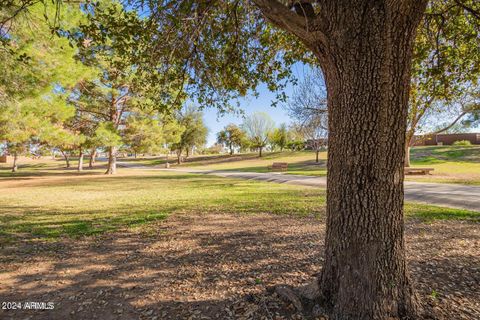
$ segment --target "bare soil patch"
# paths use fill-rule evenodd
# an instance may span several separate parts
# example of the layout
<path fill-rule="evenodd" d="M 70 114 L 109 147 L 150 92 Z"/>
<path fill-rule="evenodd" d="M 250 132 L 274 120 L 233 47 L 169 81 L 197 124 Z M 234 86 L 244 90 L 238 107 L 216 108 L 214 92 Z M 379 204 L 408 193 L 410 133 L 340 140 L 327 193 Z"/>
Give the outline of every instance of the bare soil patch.
<path fill-rule="evenodd" d="M 1 248 L 0 279 L 0 302 L 7 301 L 22 302 L 31 301 L 56 303 L 54 310 L 0 310 L 0 319 L 268 319 L 302 319 L 293 306 L 267 291 L 267 287 L 279 284 L 298 286 L 309 282 L 320 270 L 323 258 L 324 221 L 312 218 L 301 218 L 264 214 L 252 215 L 210 214 L 206 215 L 176 215 L 153 225 L 149 230 L 121 232 L 77 240 L 69 239 L 55 243 L 47 243 L 10 248 Z M 480 236 L 479 225 L 472 222 L 444 221 L 427 224 L 410 219 L 406 227 L 409 264 L 420 298 L 431 315 L 438 319 L 480 319 Z"/>

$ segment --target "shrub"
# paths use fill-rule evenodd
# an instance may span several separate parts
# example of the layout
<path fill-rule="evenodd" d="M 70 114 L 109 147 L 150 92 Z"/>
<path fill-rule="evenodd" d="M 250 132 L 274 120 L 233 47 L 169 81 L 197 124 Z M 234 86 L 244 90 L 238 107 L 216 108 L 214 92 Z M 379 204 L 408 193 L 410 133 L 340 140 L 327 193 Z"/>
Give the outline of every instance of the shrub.
<path fill-rule="evenodd" d="M 468 140 L 461 140 L 459 141 L 455 141 L 453 144 L 453 145 L 458 146 L 468 146 L 472 145 L 470 141 Z"/>

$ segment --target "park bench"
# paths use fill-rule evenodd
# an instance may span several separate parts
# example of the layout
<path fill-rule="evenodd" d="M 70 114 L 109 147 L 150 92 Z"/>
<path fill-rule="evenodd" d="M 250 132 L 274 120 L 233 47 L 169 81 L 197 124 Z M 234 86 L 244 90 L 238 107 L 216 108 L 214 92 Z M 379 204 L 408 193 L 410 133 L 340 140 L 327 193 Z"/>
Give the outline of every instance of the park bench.
<path fill-rule="evenodd" d="M 288 167 L 288 163 L 280 162 L 274 162 L 272 165 L 272 166 L 267 167 L 272 171 L 287 171 Z"/>
<path fill-rule="evenodd" d="M 434 171 L 434 168 L 417 168 L 406 167 L 404 170 L 405 175 L 424 175 L 431 174 L 431 171 Z"/>

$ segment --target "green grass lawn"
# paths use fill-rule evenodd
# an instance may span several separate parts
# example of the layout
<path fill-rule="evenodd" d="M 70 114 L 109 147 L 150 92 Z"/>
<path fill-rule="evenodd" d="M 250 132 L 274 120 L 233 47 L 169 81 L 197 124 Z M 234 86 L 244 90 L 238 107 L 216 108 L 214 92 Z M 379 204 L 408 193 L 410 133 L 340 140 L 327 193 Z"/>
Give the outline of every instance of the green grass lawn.
<path fill-rule="evenodd" d="M 424 147 L 416 147 L 411 149 L 411 156 L 412 166 L 417 167 L 430 167 L 435 169 L 433 175 L 427 176 L 408 177 L 407 180 L 434 182 L 456 183 L 480 185 L 480 146 L 428 146 Z"/>
<path fill-rule="evenodd" d="M 169 162 L 173 167 L 185 167 L 203 169 L 234 171 L 257 172 L 269 172 L 268 167 L 274 162 L 285 162 L 289 163 L 289 174 L 319 175 L 322 176 L 326 175 L 326 162 L 327 156 L 326 152 L 321 152 L 319 156 L 319 162 L 315 163 L 315 153 L 308 151 L 284 151 L 282 152 L 266 152 L 263 157 L 259 158 L 257 153 L 226 155 L 218 155 L 196 156 L 190 158 L 180 165 L 176 165 L 176 159 L 171 158 Z M 157 158 L 120 159 L 123 161 L 148 166 L 163 166 L 165 163 L 165 157 Z"/>
<path fill-rule="evenodd" d="M 0 245 L 22 241 L 54 240 L 66 236 L 73 237 L 98 234 L 127 227 L 147 228 L 150 222 L 164 219 L 172 214 L 189 213 L 199 214 L 210 213 L 224 213 L 257 214 L 261 213 L 286 214 L 301 216 L 312 215 L 322 219 L 325 213 L 325 190 L 316 188 L 232 179 L 211 176 L 125 169 L 117 176 L 107 176 L 99 174 L 70 175 L 60 174 L 52 167 L 50 176 L 45 170 L 41 176 L 33 174 L 17 178 L 3 178 L 0 182 Z M 440 219 L 479 219 L 480 213 L 465 210 L 442 208 L 428 205 L 406 204 L 406 216 L 425 220 Z"/>
<path fill-rule="evenodd" d="M 405 180 L 446 183 L 455 183 L 480 185 L 480 146 L 435 146 L 433 147 L 414 147 L 411 151 L 411 163 L 413 167 L 431 167 L 435 169 L 432 175 L 424 176 L 407 176 Z M 295 152 L 286 151 L 282 152 L 266 153 L 264 157 L 260 158 L 255 154 L 205 156 L 198 156 L 190 158 L 180 166 L 202 169 L 260 172 L 268 172 L 268 167 L 274 162 L 285 162 L 289 163 L 287 174 L 326 176 L 326 166 L 327 152 L 321 152 L 319 164 L 315 162 L 315 153 L 307 151 Z M 126 159 L 143 165 L 162 165 L 166 162 L 164 158 L 151 158 L 149 159 Z M 175 167 L 173 158 L 171 162 Z"/>

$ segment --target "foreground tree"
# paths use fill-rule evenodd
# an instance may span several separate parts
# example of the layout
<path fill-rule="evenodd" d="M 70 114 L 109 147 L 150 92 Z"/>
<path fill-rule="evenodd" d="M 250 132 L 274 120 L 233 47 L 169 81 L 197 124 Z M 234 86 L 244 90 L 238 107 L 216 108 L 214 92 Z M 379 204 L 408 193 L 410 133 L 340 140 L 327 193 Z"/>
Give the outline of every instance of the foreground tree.
<path fill-rule="evenodd" d="M 275 127 L 274 123 L 268 114 L 261 112 L 257 112 L 245 118 L 242 124 L 242 128 L 245 132 L 251 144 L 250 147 L 258 150 L 259 154 L 259 157 L 262 157 L 262 152 L 268 142 L 269 137 L 273 131 Z"/>
<path fill-rule="evenodd" d="M 407 272 L 403 231 L 403 175 L 404 145 L 412 52 L 416 29 L 422 17 L 427 1 L 406 0 L 393 2 L 389 1 L 315 1 L 315 7 L 303 0 L 295 6 L 298 10 L 294 13 L 277 1 L 254 1 L 268 19 L 276 25 L 296 35 L 316 56 L 325 76 L 328 95 L 329 129 L 331 133 L 329 140 L 327 191 L 327 232 L 325 244 L 325 262 L 319 278 L 319 301 L 334 319 L 374 319 L 418 317 L 418 304 Z"/>

